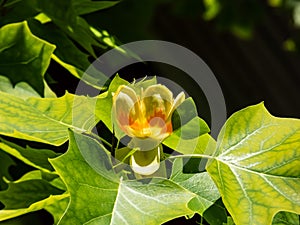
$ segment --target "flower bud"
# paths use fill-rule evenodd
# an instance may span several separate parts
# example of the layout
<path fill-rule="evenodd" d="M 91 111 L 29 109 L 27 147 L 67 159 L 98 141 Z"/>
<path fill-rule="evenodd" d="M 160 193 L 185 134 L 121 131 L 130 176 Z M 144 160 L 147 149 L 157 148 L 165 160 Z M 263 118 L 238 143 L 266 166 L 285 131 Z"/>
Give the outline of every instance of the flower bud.
<path fill-rule="evenodd" d="M 141 89 L 137 90 L 133 87 L 121 85 L 113 96 L 113 123 L 127 135 L 132 138 L 129 148 L 137 148 L 141 151 L 153 151 L 150 153 L 146 153 L 136 152 L 131 158 L 131 165 L 134 171 L 138 173 L 147 175 L 155 172 L 159 168 L 160 154 L 157 146 L 167 137 L 173 132 L 171 119 L 172 114 L 178 105 L 180 105 L 186 97 L 182 91 L 174 100 L 173 94 L 165 85 L 157 84 L 148 86 L 145 90 Z M 144 159 L 149 155 L 153 160 L 148 161 Z M 154 157 L 153 154 L 157 154 Z"/>

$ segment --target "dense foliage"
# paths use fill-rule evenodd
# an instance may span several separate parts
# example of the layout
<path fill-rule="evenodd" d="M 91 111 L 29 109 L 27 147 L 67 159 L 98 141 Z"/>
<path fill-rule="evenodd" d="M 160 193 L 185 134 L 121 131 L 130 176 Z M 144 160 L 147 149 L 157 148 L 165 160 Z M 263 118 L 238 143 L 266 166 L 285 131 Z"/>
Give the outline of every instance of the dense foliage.
<path fill-rule="evenodd" d="M 196 107 L 192 98 L 186 98 L 176 109 L 171 119 L 173 128 L 172 133 L 160 143 L 166 151 L 162 152 L 160 170 L 151 177 L 142 176 L 134 172 L 126 162 L 127 158 L 134 153 L 132 149 L 116 144 L 121 137 L 116 134 L 110 114 L 113 106 L 113 95 L 121 85 L 133 85 L 116 75 L 106 86 L 98 85 L 106 79 L 102 74 L 81 76 L 94 59 L 105 49 L 116 47 L 115 39 L 105 31 L 94 28 L 81 15 L 114 6 L 117 2 L 84 0 L 46 1 L 25 0 L 21 1 L 2 1 L 0 12 L 3 18 L 0 22 L 0 135 L 0 176 L 0 202 L 4 205 L 0 212 L 0 221 L 7 221 L 25 214 L 44 209 L 53 216 L 55 224 L 160 224 L 184 216 L 188 219 L 196 214 L 200 215 L 199 223 L 212 225 L 283 224 L 299 225 L 300 203 L 300 120 L 274 117 L 266 109 L 262 103 L 248 107 L 237 112 L 227 119 L 216 141 L 211 137 L 209 127 L 204 120 L 198 117 Z M 81 79 L 88 85 L 103 92 L 93 97 L 66 92 L 63 96 L 59 97 L 50 89 L 51 78 L 50 61 L 55 62 L 75 77 Z M 157 83 L 156 77 L 135 84 L 146 88 Z M 9 170 L 17 164 L 22 165 L 17 178 Z M 97 135 L 95 128 L 100 122 L 102 126 Z M 213 12 L 207 12 L 207 17 L 212 17 Z M 204 163 L 205 167 L 199 167 Z"/>

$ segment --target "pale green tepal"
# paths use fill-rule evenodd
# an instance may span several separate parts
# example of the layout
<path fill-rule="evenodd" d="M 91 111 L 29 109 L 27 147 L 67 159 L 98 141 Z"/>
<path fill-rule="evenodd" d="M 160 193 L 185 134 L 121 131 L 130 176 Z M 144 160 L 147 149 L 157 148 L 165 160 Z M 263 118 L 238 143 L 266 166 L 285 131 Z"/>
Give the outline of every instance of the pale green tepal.
<path fill-rule="evenodd" d="M 129 148 L 137 150 L 130 156 L 130 164 L 134 172 L 143 175 L 151 175 L 159 169 L 162 150 L 161 142 L 171 134 L 173 130 L 171 118 L 174 111 L 185 99 L 185 95 L 182 91 L 174 100 L 173 94 L 166 86 L 159 84 L 155 84 L 149 86 L 144 89 L 143 87 L 136 87 L 133 85 L 129 86 L 121 85 L 113 96 L 113 123 L 127 135 L 132 138 L 128 146 Z"/>

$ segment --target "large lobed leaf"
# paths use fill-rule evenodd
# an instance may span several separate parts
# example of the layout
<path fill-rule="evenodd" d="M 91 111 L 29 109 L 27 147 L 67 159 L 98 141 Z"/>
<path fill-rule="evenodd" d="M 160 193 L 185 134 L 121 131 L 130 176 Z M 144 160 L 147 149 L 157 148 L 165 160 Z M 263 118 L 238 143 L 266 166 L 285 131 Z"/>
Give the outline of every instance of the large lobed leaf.
<path fill-rule="evenodd" d="M 44 92 L 44 86 L 43 77 L 48 67 L 50 62 L 51 56 L 55 48 L 55 46 L 48 43 L 38 38 L 31 33 L 26 21 L 21 23 L 18 23 L 6 25 L 0 29 L 0 75 L 4 75 L 9 77 L 13 84 L 23 81 L 28 83 L 42 96 Z"/>
<path fill-rule="evenodd" d="M 30 97 L 33 96 L 38 96 L 29 86 L 18 84 L 14 89 L 7 79 L 0 79 L 0 89 L 8 93 L 1 92 L 0 99 L 0 125 L 0 134 L 4 135 L 36 141 L 54 145 L 60 145 L 68 139 L 67 129 L 69 128 L 77 130 L 81 132 L 90 132 L 96 123 L 101 119 L 108 128 L 112 131 L 111 113 L 112 101 L 112 96 L 119 86 L 123 84 L 128 84 L 128 82 L 116 76 L 111 83 L 108 91 L 97 97 L 93 98 L 82 96 L 77 96 L 67 93 L 62 98 L 50 98 Z M 207 126 L 203 121 L 199 119 L 200 127 L 204 133 L 208 131 Z M 181 131 L 173 135 L 177 142 Z M 187 130 L 191 129 L 192 120 L 187 125 Z M 168 143 L 173 144 L 172 141 Z"/>
<path fill-rule="evenodd" d="M 242 110 L 234 114 L 226 123 L 222 129 L 217 141 L 217 148 L 215 154 L 215 158 L 209 162 L 207 169 L 213 179 L 217 185 L 222 197 L 224 203 L 237 225 L 246 225 L 250 224 L 261 225 L 270 225 L 275 214 L 280 211 L 287 211 L 299 214 L 300 212 L 300 146 L 300 120 L 292 119 L 276 118 L 269 114 L 262 103 Z"/>
<path fill-rule="evenodd" d="M 96 103 L 96 99 L 82 96 L 77 96 L 67 93 L 62 98 L 41 98 L 33 97 L 25 99 L 20 98 L 13 95 L 1 92 L 0 97 L 0 134 L 35 141 L 41 142 L 54 145 L 60 145 L 68 139 L 68 129 L 71 128 L 83 132 L 90 131 L 99 120 L 94 115 L 94 110 Z"/>
<path fill-rule="evenodd" d="M 193 214 L 194 212 L 188 208 L 188 202 L 198 196 L 188 189 L 197 188 L 193 185 L 201 186 L 196 179 L 189 177 L 185 177 L 179 178 L 181 175 L 179 171 L 175 172 L 179 177 L 173 177 L 186 185 L 181 186 L 173 181 L 162 178 L 158 178 L 137 180 L 124 180 L 123 177 L 118 175 L 113 172 L 109 154 L 104 147 L 94 140 L 81 134 L 70 132 L 70 144 L 67 153 L 55 159 L 51 160 L 52 165 L 64 181 L 70 193 L 70 202 L 67 210 L 63 217 L 59 223 L 60 225 L 69 224 L 129 224 L 159 224 L 180 216 Z"/>
<path fill-rule="evenodd" d="M 111 7 L 118 3 L 117 1 L 99 1 L 83 0 L 47 1 L 23 0 L 10 3 L 4 3 L 3 7 L 6 13 L 4 18 L 0 21 L 0 25 L 7 24 L 1 29 L 0 42 L 0 58 L 3 63 L 0 67 L 0 74 L 6 75 L 10 77 L 14 83 L 24 80 L 29 83 L 42 95 L 43 85 L 42 78 L 49 64 L 51 57 L 72 74 L 98 89 L 103 88 L 103 84 L 108 78 L 102 73 L 95 69 L 93 72 L 89 69 L 90 74 L 84 73 L 90 65 L 88 58 L 91 55 L 96 58 L 94 47 L 105 49 L 109 47 L 117 47 L 114 38 L 105 31 L 98 30 L 87 23 L 80 15 Z M 80 45 L 90 54 L 85 53 L 75 45 L 71 39 L 72 39 Z M 55 55 L 51 53 L 55 50 Z M 8 24 L 16 22 L 16 24 Z M 18 72 L 22 70 L 22 74 Z M 126 51 L 122 50 L 123 54 Z M 30 30 L 27 24 L 29 24 Z"/>

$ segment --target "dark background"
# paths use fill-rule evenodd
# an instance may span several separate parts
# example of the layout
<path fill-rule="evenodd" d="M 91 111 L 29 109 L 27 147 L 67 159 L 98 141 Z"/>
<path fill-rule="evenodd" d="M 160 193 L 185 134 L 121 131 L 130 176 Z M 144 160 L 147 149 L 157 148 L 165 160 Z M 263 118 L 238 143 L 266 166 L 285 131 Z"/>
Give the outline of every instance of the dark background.
<path fill-rule="evenodd" d="M 203 6 L 200 1 L 151 1 L 147 0 L 143 1 L 127 0 L 112 8 L 101 12 L 101 18 L 94 14 L 87 16 L 88 20 L 97 27 L 105 28 L 123 43 L 139 40 L 154 39 L 169 41 L 179 44 L 193 51 L 204 60 L 214 73 L 219 82 L 225 97 L 228 115 L 246 106 L 264 101 L 266 106 L 272 114 L 277 116 L 294 117 L 300 118 L 299 92 L 298 88 L 300 84 L 300 57 L 297 51 L 290 52 L 284 49 L 285 41 L 289 38 L 297 37 L 297 30 L 293 25 L 292 11 L 270 6 L 267 2 L 251 0 L 227 1 L 219 15 L 214 19 L 208 21 L 203 18 Z M 197 92 L 192 87 L 193 83 L 189 82 L 173 70 L 164 68 L 150 67 L 146 69 L 154 71 L 154 75 L 165 76 L 173 76 L 174 81 L 182 85 L 187 90 L 192 90 L 191 94 L 197 101 Z M 130 72 L 136 75 L 144 76 L 142 69 L 138 65 L 135 70 L 131 68 Z M 245 30 L 236 32 L 232 27 L 236 24 Z M 198 107 L 201 115 L 201 102 L 198 102 Z"/>

